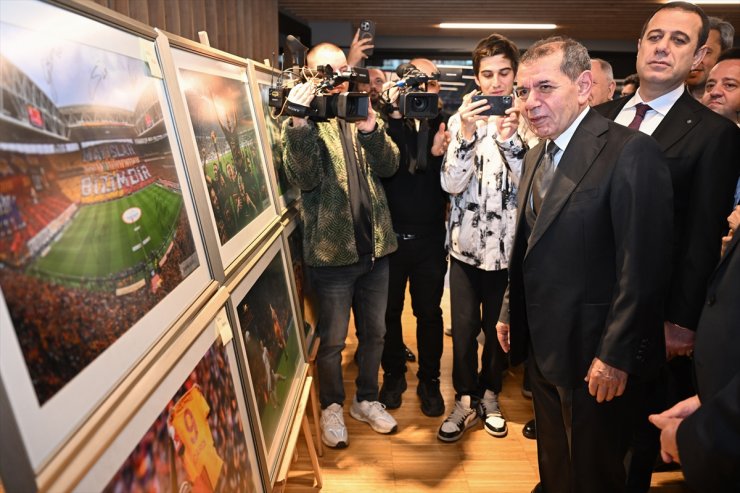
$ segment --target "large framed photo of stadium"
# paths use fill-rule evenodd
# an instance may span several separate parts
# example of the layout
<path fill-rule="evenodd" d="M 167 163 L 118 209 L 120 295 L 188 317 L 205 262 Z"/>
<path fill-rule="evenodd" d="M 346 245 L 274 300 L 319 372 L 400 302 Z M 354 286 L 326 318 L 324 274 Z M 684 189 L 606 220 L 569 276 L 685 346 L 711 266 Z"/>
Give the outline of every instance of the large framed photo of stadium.
<path fill-rule="evenodd" d="M 289 278 L 290 268 L 279 233 L 270 245 L 265 247 L 258 257 L 234 281 L 234 286 L 230 296 L 232 315 L 238 333 L 242 354 L 246 361 L 248 387 L 251 401 L 258 417 L 260 436 L 266 452 L 270 481 L 272 485 L 286 445 L 289 431 L 296 417 L 298 398 L 306 376 L 307 366 L 297 323 L 297 316 Z"/>
<path fill-rule="evenodd" d="M 38 470 L 212 282 L 204 247 L 155 54 L 154 33 L 98 20 L 89 14 L 38 1 L 1 1 L 0 14 L 0 383 L 32 469 Z"/>
<path fill-rule="evenodd" d="M 120 492 L 151 491 L 176 493 L 184 491 L 204 491 L 222 493 L 261 493 L 266 490 L 259 462 L 265 457 L 257 451 L 240 382 L 233 342 L 223 335 L 232 333 L 225 308 L 223 306 L 216 316 L 196 338 L 187 350 L 164 375 L 161 381 L 142 404 L 138 406 L 134 416 L 114 439 L 74 490 L 81 492 L 98 491 L 114 493 Z"/>
<path fill-rule="evenodd" d="M 296 296 L 303 329 L 302 334 L 305 340 L 304 346 L 309 354 L 315 338 L 318 320 L 319 307 L 317 294 L 311 283 L 307 267 L 304 260 L 302 243 L 303 237 L 303 223 L 299 212 L 295 210 L 282 233 L 285 244 L 290 256 Z"/>
<path fill-rule="evenodd" d="M 278 217 L 270 189 L 270 181 L 257 131 L 258 124 L 250 100 L 245 60 L 202 46 L 168 35 L 171 39 L 171 56 L 177 80 L 167 80 L 171 95 L 185 106 L 187 123 L 178 126 L 189 162 L 192 180 L 200 180 L 199 188 L 208 196 L 203 198 L 218 244 L 218 250 L 223 268 L 227 270 Z M 193 47 L 197 52 L 184 48 Z"/>
<path fill-rule="evenodd" d="M 268 162 L 272 163 L 271 170 L 275 180 L 275 192 L 277 202 L 282 211 L 299 197 L 299 189 L 289 183 L 283 164 L 282 142 L 281 135 L 282 124 L 289 117 L 280 115 L 280 111 L 274 111 L 268 104 L 270 87 L 274 85 L 280 73 L 278 70 L 249 59 L 249 75 L 252 91 L 253 105 L 260 124 L 259 128 L 265 156 Z"/>

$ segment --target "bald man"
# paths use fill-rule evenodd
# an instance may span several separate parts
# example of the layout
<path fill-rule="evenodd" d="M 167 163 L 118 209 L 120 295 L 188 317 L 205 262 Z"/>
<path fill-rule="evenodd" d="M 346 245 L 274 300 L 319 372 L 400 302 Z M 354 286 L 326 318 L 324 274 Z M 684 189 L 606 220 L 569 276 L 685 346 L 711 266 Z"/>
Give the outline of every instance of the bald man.
<path fill-rule="evenodd" d="M 588 100 L 589 106 L 593 107 L 605 102 L 612 100 L 614 94 L 616 89 L 616 82 L 614 81 L 613 70 L 611 64 L 603 59 L 595 58 L 591 60 L 591 70 L 593 79 L 591 92 Z"/>
<path fill-rule="evenodd" d="M 322 441 L 331 448 L 345 448 L 349 442 L 343 415 L 344 383 L 341 364 L 351 308 L 354 313 L 358 339 L 356 393 L 350 411 L 351 417 L 367 423 L 378 433 L 387 434 L 397 431 L 397 423 L 378 400 L 378 373 L 383 347 L 388 286 L 388 255 L 397 249 L 397 243 L 380 178 L 393 176 L 398 167 L 398 149 L 385 132 L 384 123 L 376 118 L 375 112 L 369 108 L 366 120 L 350 123 L 337 119 L 318 121 L 292 116 L 283 126 L 284 161 L 288 179 L 302 191 L 303 242 L 305 260 L 319 299 L 319 321 L 317 330 L 321 340 L 317 356 L 317 365 L 320 387 Z M 323 43 L 314 47 L 307 55 L 309 69 L 330 64 L 335 72 L 349 68 L 344 53 L 335 45 Z M 315 81 L 311 80 L 292 88 L 287 100 L 308 107 L 315 96 Z M 347 91 L 347 82 L 333 89 L 332 93 Z"/>

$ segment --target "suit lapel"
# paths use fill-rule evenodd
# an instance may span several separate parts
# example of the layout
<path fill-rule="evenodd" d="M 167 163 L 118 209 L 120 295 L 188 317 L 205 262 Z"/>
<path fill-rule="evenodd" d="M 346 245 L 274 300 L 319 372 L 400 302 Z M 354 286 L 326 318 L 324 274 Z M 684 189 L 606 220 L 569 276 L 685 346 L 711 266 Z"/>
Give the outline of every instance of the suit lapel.
<path fill-rule="evenodd" d="M 662 151 L 665 152 L 695 126 L 699 124 L 701 120 L 701 115 L 692 108 L 692 102 L 686 99 L 692 99 L 688 92 L 684 92 L 668 112 L 655 130 L 652 135 L 660 145 Z"/>
<path fill-rule="evenodd" d="M 736 232 L 732 239 L 728 245 L 724 254 L 720 259 L 717 265 L 711 275 L 709 279 L 708 286 L 712 282 L 715 277 L 725 261 L 730 257 L 734 249 L 738 248 L 738 243 L 740 243 L 740 233 Z"/>
<path fill-rule="evenodd" d="M 518 210 L 523 212 L 530 194 L 532 181 L 535 169 L 545 150 L 544 140 L 539 143 L 526 154 L 524 164 L 523 174 L 520 180 L 520 185 L 518 195 Z"/>
<path fill-rule="evenodd" d="M 562 209 L 577 186 L 593 164 L 606 142 L 606 138 L 602 134 L 608 130 L 608 122 L 591 109 L 575 132 L 564 153 L 561 158 L 548 191 L 542 204 L 542 208 L 534 225 L 528 244 L 526 256 L 532 249 L 551 225 Z"/>

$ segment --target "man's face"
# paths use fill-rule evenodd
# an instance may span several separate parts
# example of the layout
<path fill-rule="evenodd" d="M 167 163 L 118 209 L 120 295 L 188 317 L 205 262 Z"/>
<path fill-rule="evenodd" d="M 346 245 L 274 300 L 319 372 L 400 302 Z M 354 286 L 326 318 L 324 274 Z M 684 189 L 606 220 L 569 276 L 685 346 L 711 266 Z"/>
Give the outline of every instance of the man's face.
<path fill-rule="evenodd" d="M 631 97 L 636 92 L 637 88 L 635 84 L 625 84 L 622 89 L 621 93 L 621 97 Z"/>
<path fill-rule="evenodd" d="M 698 14 L 674 8 L 661 10 L 655 14 L 649 22 L 645 33 L 638 43 L 637 65 L 637 71 L 640 78 L 640 86 L 652 94 L 662 95 L 680 86 L 685 80 L 691 68 L 699 63 L 703 54 L 703 50 L 696 51 L 701 24 L 701 19 Z"/>
<path fill-rule="evenodd" d="M 475 81 L 480 88 L 483 95 L 494 96 L 500 96 L 509 95 L 512 93 L 515 76 L 511 61 L 502 54 L 486 57 L 481 60 L 478 73 L 475 76 Z"/>
<path fill-rule="evenodd" d="M 378 101 L 383 90 L 382 88 L 384 83 L 386 82 L 385 74 L 382 70 L 378 69 L 371 68 L 369 71 L 370 82 L 368 91 L 371 99 L 374 103 Z"/>
<path fill-rule="evenodd" d="M 427 60 L 423 59 L 412 60 L 413 65 L 425 74 L 431 77 L 437 71 L 437 67 L 431 62 Z M 440 91 L 439 80 L 429 80 L 425 85 L 425 91 L 431 93 L 438 94 Z"/>
<path fill-rule="evenodd" d="M 740 60 L 736 59 L 725 60 L 715 65 L 710 71 L 705 88 L 705 92 L 702 102 L 709 108 L 736 123 L 738 122 L 738 114 L 740 111 Z"/>
<path fill-rule="evenodd" d="M 712 68 L 716 63 L 721 51 L 720 31 L 713 29 L 709 31 L 708 39 L 706 43 L 707 50 L 703 58 L 696 68 L 691 70 L 685 82 L 690 86 L 701 86 L 705 84 L 709 73 Z"/>
<path fill-rule="evenodd" d="M 335 73 L 346 71 L 349 67 L 347 63 L 346 57 L 341 50 L 325 49 L 317 53 L 315 59 L 316 66 L 321 66 L 330 65 Z M 349 86 L 349 82 L 344 82 L 333 88 L 329 93 L 339 93 L 348 91 Z"/>
<path fill-rule="evenodd" d="M 589 98 L 589 106 L 595 106 L 605 102 L 611 100 L 617 84 L 612 80 L 608 80 L 606 75 L 599 62 L 591 61 L 591 70 L 593 79 L 591 92 Z"/>
<path fill-rule="evenodd" d="M 522 94 L 524 115 L 536 135 L 541 138 L 554 139 L 564 132 L 575 120 L 587 103 L 592 80 L 590 71 L 584 71 L 576 81 L 571 81 L 560 69 L 562 58 L 562 52 L 558 51 L 547 56 L 520 66 L 517 77 L 518 93 Z"/>

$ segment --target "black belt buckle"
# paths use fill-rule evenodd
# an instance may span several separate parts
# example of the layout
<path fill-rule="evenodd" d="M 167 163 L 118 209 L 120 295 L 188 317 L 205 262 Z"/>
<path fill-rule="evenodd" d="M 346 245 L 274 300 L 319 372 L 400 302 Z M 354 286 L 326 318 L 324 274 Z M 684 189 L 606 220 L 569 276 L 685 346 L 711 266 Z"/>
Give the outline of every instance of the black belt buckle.
<path fill-rule="evenodd" d="M 417 235 L 413 234 L 397 233 L 396 235 L 399 240 L 413 240 L 417 239 Z"/>

